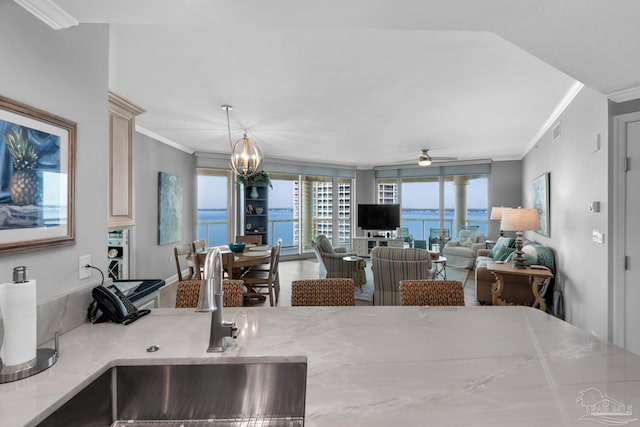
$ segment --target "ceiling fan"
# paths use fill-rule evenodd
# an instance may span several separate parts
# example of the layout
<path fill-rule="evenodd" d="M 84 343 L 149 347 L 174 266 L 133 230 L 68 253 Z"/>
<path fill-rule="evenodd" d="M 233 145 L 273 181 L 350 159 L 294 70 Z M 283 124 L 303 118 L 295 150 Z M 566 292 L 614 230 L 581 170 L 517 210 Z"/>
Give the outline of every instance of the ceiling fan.
<path fill-rule="evenodd" d="M 421 149 L 421 153 L 418 158 L 417 162 L 419 166 L 430 166 L 433 162 L 448 161 L 454 161 L 459 159 L 456 157 L 434 157 L 429 154 L 429 149 Z M 395 163 L 412 163 L 416 161 L 412 159 L 413 160 L 408 160 L 397 162 Z"/>

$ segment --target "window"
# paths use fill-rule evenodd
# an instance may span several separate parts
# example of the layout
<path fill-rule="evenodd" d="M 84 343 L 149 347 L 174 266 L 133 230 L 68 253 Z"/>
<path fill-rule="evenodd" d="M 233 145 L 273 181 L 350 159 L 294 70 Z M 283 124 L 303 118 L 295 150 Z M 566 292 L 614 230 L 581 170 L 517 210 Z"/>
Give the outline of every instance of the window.
<path fill-rule="evenodd" d="M 377 193 L 378 203 L 401 203 L 401 226 L 409 229 L 409 233 L 415 239 L 426 240 L 435 232 L 438 236 L 442 230 L 448 236 L 456 236 L 460 228 L 469 226 L 476 227 L 486 235 L 488 231 L 488 167 L 485 173 L 475 173 L 475 169 L 467 173 L 461 173 L 461 167 L 451 169 L 452 173 L 447 173 L 447 167 L 429 169 L 430 175 L 424 176 L 422 170 L 410 169 L 381 172 L 377 180 Z M 394 174 L 401 176 L 393 178 L 386 176 Z M 404 172 L 407 176 L 402 176 Z"/>
<path fill-rule="evenodd" d="M 228 195 L 227 191 L 229 183 L 229 172 L 224 170 L 206 169 L 199 168 L 197 171 L 197 239 L 203 239 L 207 242 L 207 246 L 215 246 L 224 245 L 228 242 L 233 240 L 234 236 L 230 238 L 229 233 L 229 228 Z"/>

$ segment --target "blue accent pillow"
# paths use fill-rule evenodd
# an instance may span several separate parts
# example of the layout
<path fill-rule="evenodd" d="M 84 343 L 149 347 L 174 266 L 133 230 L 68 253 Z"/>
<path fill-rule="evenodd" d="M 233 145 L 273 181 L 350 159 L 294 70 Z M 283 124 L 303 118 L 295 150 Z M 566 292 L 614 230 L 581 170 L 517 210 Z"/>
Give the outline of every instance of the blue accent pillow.
<path fill-rule="evenodd" d="M 496 243 L 491 250 L 489 254 L 489 256 L 495 260 L 497 260 L 496 255 L 503 247 L 506 248 L 513 248 L 515 244 L 515 239 L 511 238 L 503 237 L 499 237 L 496 242 Z"/>
<path fill-rule="evenodd" d="M 501 247 L 494 256 L 493 259 L 496 261 L 506 261 L 509 257 L 515 250 L 515 248 L 511 248 L 502 246 Z"/>

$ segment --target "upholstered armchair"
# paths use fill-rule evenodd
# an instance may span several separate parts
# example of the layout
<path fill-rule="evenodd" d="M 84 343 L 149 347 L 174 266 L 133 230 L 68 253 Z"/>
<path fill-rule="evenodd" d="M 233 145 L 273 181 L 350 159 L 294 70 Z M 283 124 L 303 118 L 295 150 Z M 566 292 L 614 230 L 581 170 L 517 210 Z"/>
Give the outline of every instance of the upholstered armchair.
<path fill-rule="evenodd" d="M 461 268 L 471 269 L 474 267 L 477 255 L 478 249 L 485 249 L 485 244 L 486 236 L 478 231 L 463 229 L 459 231 L 457 239 L 451 240 L 446 244 L 442 251 L 442 255 L 447 258 L 447 266 Z"/>
<path fill-rule="evenodd" d="M 342 258 L 349 256 L 357 257 L 356 253 L 350 253 L 343 247 L 334 248 L 328 238 L 324 235 L 319 235 L 312 244 L 319 263 L 319 274 L 320 278 L 352 278 L 357 286 L 366 283 L 366 277 L 365 270 L 366 262 L 363 258 L 356 261 L 347 261 Z"/>
<path fill-rule="evenodd" d="M 433 274 L 432 269 L 431 257 L 427 251 L 423 249 L 409 248 L 400 248 L 374 247 L 371 253 L 371 260 L 374 283 L 374 292 L 373 301 L 374 305 L 401 305 L 401 299 L 399 286 L 400 280 L 422 280 L 431 279 Z"/>

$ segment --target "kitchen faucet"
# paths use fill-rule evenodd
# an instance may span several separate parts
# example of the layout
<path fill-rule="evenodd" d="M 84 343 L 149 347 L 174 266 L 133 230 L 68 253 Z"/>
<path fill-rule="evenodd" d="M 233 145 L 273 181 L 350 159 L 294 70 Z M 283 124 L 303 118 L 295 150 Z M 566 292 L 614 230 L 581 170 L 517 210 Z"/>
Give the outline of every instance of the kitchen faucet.
<path fill-rule="evenodd" d="M 204 264 L 204 283 L 200 290 L 200 294 L 196 311 L 203 312 L 212 312 L 211 319 L 210 340 L 207 352 L 223 352 L 227 346 L 227 337 L 237 338 L 238 330 L 234 322 L 228 322 L 224 320 L 223 311 L 223 275 L 222 256 L 219 248 L 213 248 L 208 251 Z"/>

